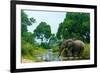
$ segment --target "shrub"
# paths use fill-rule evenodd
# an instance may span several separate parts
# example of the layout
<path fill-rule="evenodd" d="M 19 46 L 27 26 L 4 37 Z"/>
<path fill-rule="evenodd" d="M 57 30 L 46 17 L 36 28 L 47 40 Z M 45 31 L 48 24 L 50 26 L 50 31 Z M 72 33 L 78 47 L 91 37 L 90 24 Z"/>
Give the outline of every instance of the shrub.
<path fill-rule="evenodd" d="M 90 44 L 86 43 L 85 46 L 82 56 L 83 59 L 90 59 Z"/>

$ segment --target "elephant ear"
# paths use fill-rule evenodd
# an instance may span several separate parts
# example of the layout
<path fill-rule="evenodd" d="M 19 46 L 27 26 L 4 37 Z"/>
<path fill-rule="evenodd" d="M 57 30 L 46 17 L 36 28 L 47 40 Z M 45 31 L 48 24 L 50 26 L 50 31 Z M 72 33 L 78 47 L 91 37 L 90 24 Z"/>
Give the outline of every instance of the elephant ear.
<path fill-rule="evenodd" d="M 72 47 L 73 46 L 73 42 L 71 41 L 69 41 L 68 44 L 68 48 Z"/>

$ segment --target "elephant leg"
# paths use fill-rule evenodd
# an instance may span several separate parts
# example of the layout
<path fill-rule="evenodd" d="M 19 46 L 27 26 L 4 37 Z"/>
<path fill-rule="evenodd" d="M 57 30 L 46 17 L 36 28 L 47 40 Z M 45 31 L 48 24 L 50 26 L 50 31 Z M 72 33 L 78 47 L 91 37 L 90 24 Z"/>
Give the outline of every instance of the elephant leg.
<path fill-rule="evenodd" d="M 72 55 L 73 59 L 77 59 L 78 55 L 78 50 L 75 48 L 73 48 L 72 51 Z"/>
<path fill-rule="evenodd" d="M 83 58 L 82 57 L 83 51 L 84 48 L 80 48 L 80 50 L 78 54 L 79 59 Z"/>
<path fill-rule="evenodd" d="M 70 57 L 72 56 L 72 53 L 69 49 L 68 51 L 67 54 L 68 52 L 67 56 Z"/>
<path fill-rule="evenodd" d="M 72 47 L 70 49 L 69 47 L 67 54 L 68 52 L 68 59 L 73 59 Z"/>

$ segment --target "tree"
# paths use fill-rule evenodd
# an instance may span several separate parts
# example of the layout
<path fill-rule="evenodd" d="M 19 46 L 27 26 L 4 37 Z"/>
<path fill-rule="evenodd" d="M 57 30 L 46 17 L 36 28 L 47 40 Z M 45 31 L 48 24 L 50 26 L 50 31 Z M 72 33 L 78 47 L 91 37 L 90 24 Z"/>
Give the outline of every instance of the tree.
<path fill-rule="evenodd" d="M 51 30 L 50 25 L 49 25 L 45 22 L 41 22 L 34 31 L 35 36 L 36 36 L 39 40 L 40 38 L 42 43 L 44 39 L 48 41 L 48 40 L 51 35 Z"/>
<path fill-rule="evenodd" d="M 60 23 L 59 26 L 58 30 L 56 35 L 58 39 L 61 39 L 62 33 L 61 35 L 62 31 L 61 28 L 62 30 L 62 24 L 64 23 Z"/>
<path fill-rule="evenodd" d="M 27 42 L 31 44 L 34 44 L 35 38 L 34 34 L 30 32 L 23 32 L 23 36 L 22 39 Z"/>
<path fill-rule="evenodd" d="M 21 52 L 22 56 L 33 56 L 35 46 L 33 46 L 34 42 L 34 34 L 30 32 L 28 32 L 27 26 L 31 26 L 33 22 L 34 24 L 36 21 L 33 17 L 29 18 L 28 19 L 28 15 L 22 10 L 21 11 Z"/>
<path fill-rule="evenodd" d="M 67 11 L 66 16 L 63 22 L 59 24 L 59 26 L 57 34 L 57 38 L 59 39 L 64 38 L 62 39 L 74 38 L 82 40 L 88 42 L 90 41 L 90 17 L 89 13 L 84 13 L 72 12 L 68 12 Z"/>
<path fill-rule="evenodd" d="M 28 19 L 28 15 L 22 10 L 21 11 L 21 32 L 23 37 L 23 33 L 26 32 L 27 32 L 27 26 L 33 25 L 31 24 L 36 22 L 36 21 L 33 17 L 29 18 Z"/>
<path fill-rule="evenodd" d="M 51 46 L 52 46 L 57 42 L 57 38 L 56 38 L 55 34 L 51 34 L 51 36 L 49 40 L 50 47 Z"/>

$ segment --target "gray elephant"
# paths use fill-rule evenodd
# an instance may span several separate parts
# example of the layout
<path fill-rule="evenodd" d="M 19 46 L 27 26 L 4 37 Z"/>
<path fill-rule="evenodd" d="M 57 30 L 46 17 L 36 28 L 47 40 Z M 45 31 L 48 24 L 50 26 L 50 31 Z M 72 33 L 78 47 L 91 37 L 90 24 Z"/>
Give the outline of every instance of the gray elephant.
<path fill-rule="evenodd" d="M 77 40 L 69 39 L 67 40 L 65 40 L 60 44 L 59 49 L 59 56 L 73 57 L 81 57 L 84 50 L 85 45 L 81 40 Z"/>

